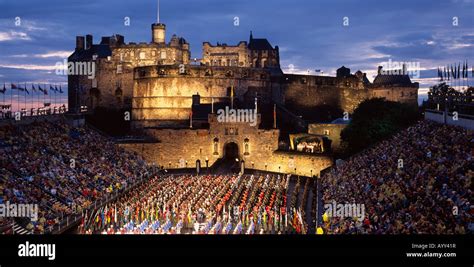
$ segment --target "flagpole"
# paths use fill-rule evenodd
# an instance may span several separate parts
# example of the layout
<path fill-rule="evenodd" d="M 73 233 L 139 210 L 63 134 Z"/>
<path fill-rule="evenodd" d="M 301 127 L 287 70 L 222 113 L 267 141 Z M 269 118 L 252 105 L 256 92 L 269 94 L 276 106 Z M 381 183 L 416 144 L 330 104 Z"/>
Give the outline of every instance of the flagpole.
<path fill-rule="evenodd" d="M 56 92 L 56 83 L 53 85 L 55 85 L 54 88 L 54 92 L 53 103 L 54 101 L 53 110 L 53 114 L 55 114 L 56 100 L 57 99 Z"/>
<path fill-rule="evenodd" d="M 25 81 L 24 100 L 25 117 L 27 115 L 27 111 L 28 109 L 27 104 L 28 106 L 27 97 L 27 85 Z"/>
<path fill-rule="evenodd" d="M 13 114 L 13 100 L 12 102 L 13 92 L 11 84 L 13 83 L 10 82 L 11 89 L 10 90 L 10 106 L 11 114 Z"/>

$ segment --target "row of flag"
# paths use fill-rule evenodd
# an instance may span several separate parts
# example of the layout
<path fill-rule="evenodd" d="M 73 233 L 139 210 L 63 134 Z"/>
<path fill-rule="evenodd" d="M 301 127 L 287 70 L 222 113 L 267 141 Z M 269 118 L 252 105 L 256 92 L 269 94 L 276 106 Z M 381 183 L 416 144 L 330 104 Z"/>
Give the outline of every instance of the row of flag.
<path fill-rule="evenodd" d="M 469 77 L 469 68 L 467 60 L 461 64 L 462 63 L 460 63 L 452 65 L 448 65 L 444 67 L 438 67 L 438 78 L 442 81 L 447 81 L 451 80 L 464 79 Z M 472 71 L 471 77 L 474 77 L 474 67 L 471 67 L 471 73 Z"/>
<path fill-rule="evenodd" d="M 177 221 L 176 228 L 181 229 L 185 224 L 189 224 L 193 225 L 195 221 L 189 209 L 187 216 L 175 210 L 155 208 L 136 206 L 128 206 L 124 209 L 117 209 L 116 205 L 108 208 L 106 204 L 105 208 L 100 208 L 92 217 L 92 222 L 86 213 L 83 219 L 82 224 L 82 229 L 86 228 L 98 230 L 104 230 L 109 228 L 109 226 L 115 226 L 119 228 L 122 226 L 128 231 L 139 229 L 141 233 L 148 228 L 150 221 L 153 225 L 160 220 L 166 221 L 162 228 L 166 233 L 173 224 L 170 222 Z M 284 211 L 287 209 L 281 207 L 279 215 L 276 209 L 274 213 L 263 209 L 263 213 L 258 212 L 258 215 L 243 211 L 241 216 L 237 220 L 237 225 L 234 230 L 234 232 L 242 233 L 246 228 L 248 233 L 254 233 L 257 227 L 262 229 L 263 225 L 273 225 L 278 228 L 291 226 L 297 233 L 306 233 L 306 228 L 300 211 L 293 208 L 292 219 L 288 218 L 288 214 Z M 224 229 L 222 228 L 224 221 L 221 221 L 216 218 L 211 218 L 207 222 L 206 228 L 204 230 L 205 233 L 212 232 L 217 233 L 222 229 L 225 234 L 232 230 L 231 213 L 229 208 L 229 214 L 227 217 L 227 223 Z M 213 225 L 213 219 L 217 222 Z"/>
<path fill-rule="evenodd" d="M 30 92 L 27 87 L 27 84 L 25 83 L 24 87 L 18 84 L 11 83 L 10 89 L 12 90 L 16 90 L 30 94 Z M 44 95 L 48 95 L 48 89 L 45 85 L 43 89 L 39 83 L 36 88 L 34 84 L 33 85 L 32 83 L 30 91 L 31 89 L 34 93 L 38 91 L 43 93 Z M 55 93 L 65 93 L 62 89 L 61 84 L 58 89 L 57 85 L 49 85 L 49 90 Z M 2 89 L 0 89 L 0 93 L 4 94 L 7 90 L 5 82 Z"/>

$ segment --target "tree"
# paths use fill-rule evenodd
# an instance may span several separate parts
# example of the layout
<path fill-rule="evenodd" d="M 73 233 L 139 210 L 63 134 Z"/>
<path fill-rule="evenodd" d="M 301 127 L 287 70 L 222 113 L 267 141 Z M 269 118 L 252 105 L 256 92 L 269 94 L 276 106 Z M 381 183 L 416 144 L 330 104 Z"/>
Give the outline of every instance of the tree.
<path fill-rule="evenodd" d="M 345 142 L 346 154 L 353 154 L 382 140 L 407 127 L 417 121 L 420 117 L 417 107 L 397 102 L 389 101 L 382 98 L 373 98 L 362 102 L 355 110 L 350 123 L 341 133 L 341 139 Z"/>

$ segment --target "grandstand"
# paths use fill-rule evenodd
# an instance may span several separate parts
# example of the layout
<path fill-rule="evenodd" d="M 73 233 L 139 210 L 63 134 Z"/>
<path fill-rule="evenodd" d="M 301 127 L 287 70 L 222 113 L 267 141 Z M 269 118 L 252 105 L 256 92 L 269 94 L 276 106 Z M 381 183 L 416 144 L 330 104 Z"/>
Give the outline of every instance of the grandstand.
<path fill-rule="evenodd" d="M 34 221 L 28 218 L 0 218 L 0 231 L 9 234 L 38 234 L 70 232 L 85 234 L 233 234 L 300 234 L 320 232 L 332 234 L 445 234 L 472 233 L 472 181 L 474 165 L 474 136 L 472 130 L 425 121 L 421 121 L 387 140 L 352 157 L 325 173 L 318 183 L 313 179 L 291 175 L 260 172 L 252 174 L 202 174 L 166 173 L 133 153 L 121 149 L 110 139 L 88 126 L 73 126 L 64 117 L 56 120 L 37 121 L 26 124 L 7 124 L 0 126 L 0 203 L 38 203 L 38 220 Z M 331 202 L 365 205 L 365 218 L 328 215 L 324 205 Z"/>
<path fill-rule="evenodd" d="M 474 175 L 474 138 L 473 131 L 458 127 L 440 124 L 424 120 L 369 149 L 368 149 L 333 168 L 321 178 L 324 203 L 360 203 L 365 205 L 366 217 L 362 221 L 352 217 L 331 217 L 326 214 L 322 216 L 326 232 L 337 234 L 365 233 L 370 234 L 463 234 L 474 230 L 472 219 L 472 179 Z"/>

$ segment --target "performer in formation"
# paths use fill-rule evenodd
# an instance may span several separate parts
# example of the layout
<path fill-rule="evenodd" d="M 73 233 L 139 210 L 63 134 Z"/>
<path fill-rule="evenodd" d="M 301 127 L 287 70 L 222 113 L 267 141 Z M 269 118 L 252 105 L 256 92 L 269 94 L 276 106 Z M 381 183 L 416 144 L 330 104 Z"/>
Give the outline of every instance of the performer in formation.
<path fill-rule="evenodd" d="M 295 208 L 288 215 L 286 198 L 290 177 L 281 175 L 249 176 L 215 175 L 199 176 L 187 175 L 175 176 L 171 175 L 163 177 L 156 177 L 132 191 L 125 194 L 114 202 L 109 204 L 86 217 L 80 228 L 81 233 L 94 234 L 239 234 L 273 234 L 294 232 L 298 229 L 304 228 L 306 224 L 295 218 L 301 218 Z"/>

